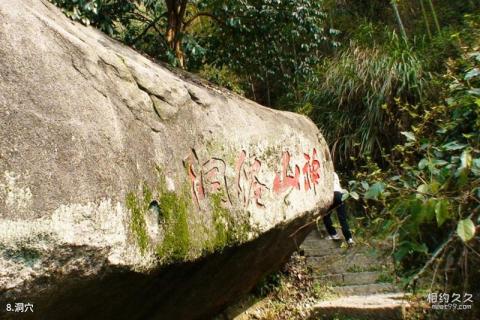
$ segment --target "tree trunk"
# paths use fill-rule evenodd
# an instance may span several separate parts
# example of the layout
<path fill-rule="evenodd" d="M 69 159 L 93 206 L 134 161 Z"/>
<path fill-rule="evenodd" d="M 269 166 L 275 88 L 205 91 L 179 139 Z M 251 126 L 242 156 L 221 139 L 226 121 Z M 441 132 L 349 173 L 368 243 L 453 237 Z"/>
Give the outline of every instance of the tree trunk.
<path fill-rule="evenodd" d="M 254 102 L 255 101 L 257 101 L 256 97 L 254 84 L 252 78 L 250 74 L 249 77 L 249 81 L 251 85 L 252 94 Z"/>
<path fill-rule="evenodd" d="M 188 0 L 165 0 L 167 8 L 167 16 L 168 16 L 166 33 L 165 36 L 167 43 L 170 48 L 174 53 L 178 61 L 180 67 L 183 69 L 185 68 L 185 58 L 182 45 L 183 20 L 185 13 L 186 7 Z"/>

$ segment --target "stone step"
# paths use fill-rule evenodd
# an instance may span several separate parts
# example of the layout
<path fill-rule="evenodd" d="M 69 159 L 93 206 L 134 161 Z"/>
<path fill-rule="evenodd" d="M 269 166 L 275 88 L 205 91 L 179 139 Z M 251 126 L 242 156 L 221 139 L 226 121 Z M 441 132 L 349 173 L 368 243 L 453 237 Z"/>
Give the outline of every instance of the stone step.
<path fill-rule="evenodd" d="M 357 296 L 343 297 L 333 300 L 320 302 L 313 306 L 309 319 L 330 319 L 334 317 L 351 317 L 355 319 L 382 320 L 401 320 L 405 319 L 406 313 L 406 309 L 409 305 L 403 293 L 395 294 L 378 294 L 367 296 Z"/>
<path fill-rule="evenodd" d="M 307 265 L 312 269 L 314 273 L 321 274 L 330 274 L 350 272 L 375 271 L 381 270 L 384 265 L 386 265 L 386 262 L 371 256 L 366 255 L 363 253 L 348 253 L 343 255 L 318 256 L 306 257 Z"/>
<path fill-rule="evenodd" d="M 347 246 L 344 240 L 325 240 L 321 239 L 319 240 L 312 240 L 304 241 L 300 247 L 300 250 L 303 251 L 305 256 L 314 256 L 337 255 L 341 255 L 351 253 L 363 253 L 372 256 L 380 256 L 384 250 L 380 250 L 377 248 L 370 247 L 366 247 L 361 245 L 356 245 L 352 247 Z"/>
<path fill-rule="evenodd" d="M 305 241 L 316 241 L 321 240 L 327 237 L 328 235 L 326 231 L 322 230 L 314 229 L 313 231 L 309 233 L 305 239 Z"/>
<path fill-rule="evenodd" d="M 351 272 L 332 274 L 318 275 L 314 277 L 317 283 L 324 285 L 337 286 L 354 285 L 371 284 L 375 283 L 379 280 L 383 273 L 378 271 L 367 271 L 363 272 Z"/>
<path fill-rule="evenodd" d="M 347 247 L 341 248 L 342 241 L 322 240 L 315 240 L 313 241 L 304 241 L 300 248 L 304 253 L 305 256 L 322 256 L 336 254 L 344 254 L 348 249 Z"/>
<path fill-rule="evenodd" d="M 348 249 L 339 247 L 335 248 L 317 247 L 304 248 L 306 247 L 302 248 L 303 250 L 303 255 L 307 257 L 316 257 L 325 256 L 338 255 L 342 255 L 346 253 Z"/>
<path fill-rule="evenodd" d="M 398 287 L 390 283 L 372 283 L 370 284 L 351 285 L 343 286 L 338 286 L 333 288 L 334 292 L 340 295 L 345 296 L 358 295 L 363 296 L 382 293 L 395 293 L 400 291 Z"/>

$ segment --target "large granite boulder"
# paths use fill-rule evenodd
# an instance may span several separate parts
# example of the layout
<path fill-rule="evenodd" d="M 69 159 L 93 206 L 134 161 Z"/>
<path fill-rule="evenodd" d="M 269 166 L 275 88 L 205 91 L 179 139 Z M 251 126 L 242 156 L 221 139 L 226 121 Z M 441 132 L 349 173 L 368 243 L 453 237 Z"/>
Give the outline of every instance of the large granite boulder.
<path fill-rule="evenodd" d="M 269 109 L 225 90 L 211 86 L 190 75 L 167 69 L 94 29 L 72 22 L 46 0 L 0 1 L 0 318 L 18 318 L 21 312 L 7 311 L 7 304 L 15 310 L 15 303 L 33 304 L 34 313 L 28 310 L 21 315 L 35 319 L 185 319 L 206 318 L 222 309 L 226 304 L 252 288 L 261 277 L 279 267 L 297 247 L 310 228 L 303 226 L 330 205 L 332 198 L 332 165 L 326 144 L 315 125 L 304 116 Z"/>

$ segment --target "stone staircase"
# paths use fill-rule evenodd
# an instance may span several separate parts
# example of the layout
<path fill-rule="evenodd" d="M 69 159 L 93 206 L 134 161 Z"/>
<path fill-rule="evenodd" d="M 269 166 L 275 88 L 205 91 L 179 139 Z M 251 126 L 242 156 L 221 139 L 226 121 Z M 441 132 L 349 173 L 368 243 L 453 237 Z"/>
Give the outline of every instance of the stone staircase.
<path fill-rule="evenodd" d="M 365 245 L 357 244 L 352 247 L 347 247 L 345 241 L 335 241 L 326 239 L 326 233 L 314 229 L 300 247 L 307 260 L 307 264 L 312 270 L 316 283 L 332 293 L 337 298 L 317 303 L 312 309 L 312 319 L 331 319 L 335 316 L 343 316 L 354 317 L 348 319 L 403 319 L 407 305 L 404 300 L 404 296 L 393 282 L 391 260 L 381 255 L 386 248 L 370 248 Z"/>

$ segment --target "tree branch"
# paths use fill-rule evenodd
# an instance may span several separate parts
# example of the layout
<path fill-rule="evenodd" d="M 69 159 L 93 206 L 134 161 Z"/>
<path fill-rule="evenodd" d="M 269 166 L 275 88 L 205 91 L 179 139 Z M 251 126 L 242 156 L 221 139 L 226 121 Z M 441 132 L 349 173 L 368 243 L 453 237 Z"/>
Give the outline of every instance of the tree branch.
<path fill-rule="evenodd" d="M 413 283 L 417 281 L 422 274 L 426 271 L 428 267 L 432 265 L 440 255 L 440 254 L 444 252 L 450 243 L 451 244 L 457 237 L 456 232 L 452 232 L 447 241 L 444 242 L 435 252 L 429 260 L 422 268 L 409 282 L 406 286 L 405 288 L 407 288 Z M 475 230 L 476 232 L 480 229 L 480 225 L 476 226 Z M 467 247 L 472 248 L 465 243 L 464 243 Z M 478 254 L 475 250 L 474 252 Z M 471 218 L 471 215 L 468 217 Z"/>
<path fill-rule="evenodd" d="M 158 16 L 158 17 L 151 21 L 139 35 L 132 40 L 131 44 L 133 45 L 137 43 L 148 31 L 150 28 L 155 27 L 155 24 L 160 20 L 162 16 Z M 155 28 L 157 31 L 159 30 Z"/>
<path fill-rule="evenodd" d="M 209 17 L 216 21 L 220 24 L 224 25 L 223 21 L 222 21 L 217 17 L 210 13 L 206 12 L 201 12 L 196 14 L 188 20 L 184 22 L 183 28 L 186 29 L 193 21 L 202 16 Z"/>
<path fill-rule="evenodd" d="M 149 22 L 153 21 L 149 18 L 135 11 L 130 13 L 138 18 L 132 18 L 137 20 L 139 20 L 137 21 Z"/>
<path fill-rule="evenodd" d="M 448 246 L 451 243 L 456 239 L 456 233 L 452 232 L 447 241 L 446 241 L 439 247 L 437 249 L 430 259 L 427 262 L 415 276 L 409 281 L 405 287 L 406 290 L 409 287 L 418 280 L 421 275 L 430 267 L 443 252 Z"/>

